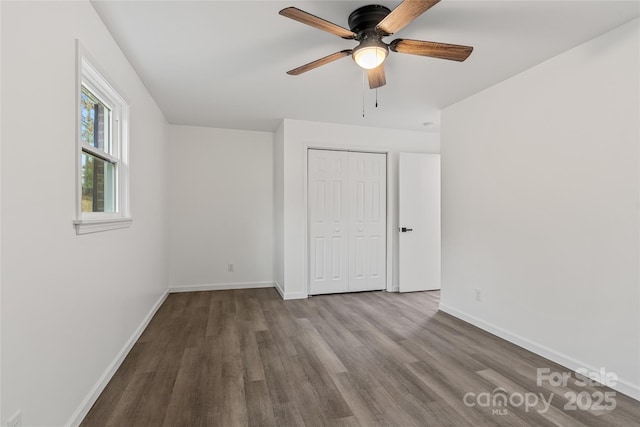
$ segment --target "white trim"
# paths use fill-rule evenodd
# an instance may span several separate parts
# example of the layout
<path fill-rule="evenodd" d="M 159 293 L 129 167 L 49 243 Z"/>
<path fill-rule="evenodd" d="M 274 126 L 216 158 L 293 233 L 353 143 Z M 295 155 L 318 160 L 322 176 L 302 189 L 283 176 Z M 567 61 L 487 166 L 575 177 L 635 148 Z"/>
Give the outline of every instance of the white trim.
<path fill-rule="evenodd" d="M 129 105 L 119 89 L 111 83 L 111 79 L 104 73 L 93 58 L 77 38 L 76 41 L 76 167 L 76 214 L 74 223 L 78 234 L 84 234 L 99 231 L 104 231 L 131 226 L 130 187 L 129 132 Z M 82 212 L 82 156 L 83 150 L 116 165 L 115 189 L 116 193 L 115 212 L 104 213 Z M 111 153 L 105 153 L 86 146 L 81 140 L 81 95 L 83 84 L 112 111 L 111 146 Z M 125 220 L 117 226 L 113 224 L 118 220 Z M 105 226 L 97 227 L 98 222 L 105 222 Z M 91 227 L 83 227 L 84 223 L 91 224 Z"/>
<path fill-rule="evenodd" d="M 76 234 L 80 235 L 111 230 L 130 227 L 132 224 L 132 218 L 111 218 L 109 219 L 81 220 L 75 220 L 73 223 L 76 229 Z"/>
<path fill-rule="evenodd" d="M 116 372 L 128 354 L 142 334 L 159 308 L 164 302 L 168 295 L 166 291 L 156 302 L 138 327 L 127 341 L 123 347 L 92 388 L 65 425 L 64 427 L 79 426 L 86 416 L 96 401 Z"/>
<path fill-rule="evenodd" d="M 309 174 L 309 151 L 313 147 L 307 143 L 305 143 L 302 151 L 303 157 L 302 161 L 303 169 L 303 186 L 304 208 L 304 258 L 303 269 L 304 287 L 306 295 L 305 297 L 311 296 L 311 282 L 309 276 L 309 264 L 310 250 L 309 235 L 310 231 L 309 222 Z M 296 298 L 287 298 L 286 290 L 285 288 L 284 300 Z"/>
<path fill-rule="evenodd" d="M 275 287 L 275 282 L 245 282 L 243 283 L 230 283 L 208 284 L 178 286 L 168 288 L 169 293 L 193 292 L 204 291 L 226 290 L 241 289 L 247 289 L 266 288 Z"/>
<path fill-rule="evenodd" d="M 386 242 L 387 249 L 386 260 L 387 269 L 386 286 L 386 290 L 391 291 L 398 292 L 398 287 L 393 285 L 393 245 L 395 229 L 393 226 L 393 219 L 395 219 L 393 210 L 395 206 L 390 198 L 390 172 L 392 169 L 392 156 L 389 150 L 385 152 L 387 161 L 386 170 L 386 204 L 387 209 L 386 216 L 387 235 Z"/>
<path fill-rule="evenodd" d="M 283 299 L 285 299 L 285 295 L 283 287 L 276 281 L 274 281 L 274 286 L 282 298 Z"/>
<path fill-rule="evenodd" d="M 226 283 L 214 284 L 190 285 L 170 287 L 168 291 L 170 293 L 180 293 L 206 291 L 231 290 L 244 289 L 275 288 L 282 298 L 284 300 L 288 300 L 305 299 L 309 297 L 305 292 L 295 293 L 286 293 L 278 282 L 245 282 L 243 283 Z"/>
<path fill-rule="evenodd" d="M 300 293 L 285 293 L 283 297 L 283 300 L 290 300 L 305 299 L 309 298 L 309 295 L 303 292 L 298 292 Z"/>
<path fill-rule="evenodd" d="M 439 303 L 439 310 L 475 326 L 501 338 L 574 371 L 581 368 L 586 369 L 595 373 L 599 373 L 599 369 L 552 349 L 532 341 L 519 335 L 506 330 L 491 324 L 479 318 L 456 309 L 445 304 Z M 624 379 L 618 378 L 616 385 L 611 388 L 630 397 L 640 401 L 640 385 L 634 384 Z"/>
<path fill-rule="evenodd" d="M 3 403 L 2 394 L 2 384 L 5 384 L 2 380 L 2 353 L 3 355 L 2 348 L 2 316 L 0 316 L 0 424 L 2 421 L 2 401 Z M 2 281 L 1 266 L 0 269 L 0 307 L 2 307 Z M 2 56 L 0 53 L 0 93 L 2 93 L 1 87 L 2 77 L 1 79 L 2 69 Z M 1 219 L 2 205 L 2 198 L 0 193 L 0 224 L 2 223 Z M 0 35 L 1 33 L 2 12 L 2 7 L 0 4 Z M 2 147 L 2 132 L 0 132 L 0 153 L 2 152 L 1 145 Z M 0 118 L 2 117 L 1 110 L 2 102 L 2 98 L 0 95 Z M 1 255 L 1 248 L 0 251 L 0 260 L 3 259 Z M 2 155 L 0 154 L 0 165 Z M 0 190 L 2 187 L 0 179 Z M 2 240 L 0 237 L 0 243 Z"/>

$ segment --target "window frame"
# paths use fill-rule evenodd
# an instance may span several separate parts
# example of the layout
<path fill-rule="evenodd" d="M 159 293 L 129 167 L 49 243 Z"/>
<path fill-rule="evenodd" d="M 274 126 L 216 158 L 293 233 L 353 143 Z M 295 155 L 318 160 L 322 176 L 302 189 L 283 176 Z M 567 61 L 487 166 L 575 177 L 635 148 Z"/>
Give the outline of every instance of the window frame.
<path fill-rule="evenodd" d="M 100 69 L 96 66 L 96 62 L 81 45 L 80 41 L 76 40 L 76 140 L 76 217 L 73 222 L 77 234 L 83 234 L 129 227 L 132 222 L 129 194 L 129 107 L 128 103 Z M 115 168 L 115 207 L 114 212 L 82 212 L 82 160 L 83 152 L 113 164 Z M 82 122 L 82 110 L 81 99 L 83 86 L 103 104 L 110 109 L 109 153 L 83 142 L 81 134 Z"/>

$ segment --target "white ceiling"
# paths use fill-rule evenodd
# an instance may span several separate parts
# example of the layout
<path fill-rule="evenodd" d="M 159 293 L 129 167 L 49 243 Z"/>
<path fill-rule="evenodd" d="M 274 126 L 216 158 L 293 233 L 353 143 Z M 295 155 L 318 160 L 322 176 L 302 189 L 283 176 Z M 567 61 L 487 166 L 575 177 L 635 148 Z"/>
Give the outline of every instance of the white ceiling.
<path fill-rule="evenodd" d="M 427 131 L 439 130 L 439 110 L 639 16 L 639 1 L 466 1 L 444 0 L 386 41 L 400 37 L 474 46 L 474 52 L 465 63 L 392 53 L 386 62 L 387 85 L 378 90 L 379 107 L 375 109 L 375 91 L 363 90 L 363 71 L 348 57 L 298 76 L 288 76 L 285 71 L 338 51 L 354 47 L 356 42 L 340 38 L 281 16 L 277 12 L 286 6 L 294 6 L 347 28 L 347 16 L 363 4 L 381 4 L 393 9 L 400 1 L 92 1 L 93 5 L 161 108 L 170 123 L 175 124 L 252 130 L 273 131 L 283 118 Z M 366 117 L 362 118 L 363 92 L 365 97 Z M 423 122 L 435 122 L 436 126 L 424 127 Z"/>

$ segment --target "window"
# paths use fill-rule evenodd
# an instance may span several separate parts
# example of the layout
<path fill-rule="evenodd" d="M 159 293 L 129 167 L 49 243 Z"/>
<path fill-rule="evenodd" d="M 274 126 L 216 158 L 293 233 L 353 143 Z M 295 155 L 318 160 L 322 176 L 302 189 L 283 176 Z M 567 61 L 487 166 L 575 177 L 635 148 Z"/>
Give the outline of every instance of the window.
<path fill-rule="evenodd" d="M 77 188 L 77 216 L 74 222 L 78 234 L 102 231 L 131 226 L 128 191 L 128 105 L 124 99 L 92 64 L 78 45 L 78 66 L 77 151 L 78 155 Z"/>
<path fill-rule="evenodd" d="M 112 127 L 111 116 L 111 109 L 105 105 L 87 88 L 83 85 L 81 91 L 81 138 L 82 174 L 81 181 L 82 189 L 81 212 L 106 212 L 111 213 L 116 211 L 116 180 L 115 174 L 118 168 L 118 159 L 112 156 L 110 132 Z"/>

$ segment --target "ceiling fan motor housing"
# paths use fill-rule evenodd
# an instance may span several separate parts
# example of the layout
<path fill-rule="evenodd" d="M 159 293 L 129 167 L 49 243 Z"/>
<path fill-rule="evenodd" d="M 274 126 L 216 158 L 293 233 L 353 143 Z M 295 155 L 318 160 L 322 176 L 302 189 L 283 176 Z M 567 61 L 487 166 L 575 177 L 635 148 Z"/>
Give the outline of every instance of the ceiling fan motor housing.
<path fill-rule="evenodd" d="M 351 30 L 358 35 L 359 40 L 364 33 L 374 31 L 377 24 L 383 20 L 391 11 L 391 10 L 384 6 L 378 5 L 367 5 L 357 9 L 351 13 L 348 19 L 348 23 Z"/>

